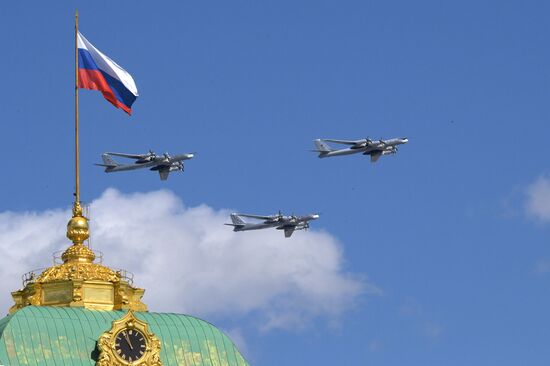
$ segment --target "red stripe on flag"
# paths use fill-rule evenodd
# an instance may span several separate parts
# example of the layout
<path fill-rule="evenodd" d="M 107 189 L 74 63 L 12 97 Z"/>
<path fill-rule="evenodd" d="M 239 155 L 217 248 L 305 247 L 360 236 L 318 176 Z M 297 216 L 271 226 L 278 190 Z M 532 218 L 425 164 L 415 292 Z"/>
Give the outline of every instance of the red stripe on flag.
<path fill-rule="evenodd" d="M 131 109 L 116 99 L 115 95 L 110 87 L 104 77 L 99 70 L 82 69 L 78 69 L 78 87 L 83 89 L 96 90 L 101 91 L 105 99 L 118 108 L 122 109 L 131 116 Z"/>

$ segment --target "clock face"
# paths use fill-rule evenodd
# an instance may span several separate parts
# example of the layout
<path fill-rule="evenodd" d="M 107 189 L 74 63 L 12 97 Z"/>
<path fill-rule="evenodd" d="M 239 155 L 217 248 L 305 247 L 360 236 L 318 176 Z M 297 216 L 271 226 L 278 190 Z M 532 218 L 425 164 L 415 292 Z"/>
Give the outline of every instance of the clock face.
<path fill-rule="evenodd" d="M 127 362 L 134 362 L 140 359 L 144 356 L 147 346 L 147 342 L 144 335 L 139 331 L 135 329 L 123 329 L 116 334 L 115 339 L 115 350 L 118 355 L 122 359 Z"/>

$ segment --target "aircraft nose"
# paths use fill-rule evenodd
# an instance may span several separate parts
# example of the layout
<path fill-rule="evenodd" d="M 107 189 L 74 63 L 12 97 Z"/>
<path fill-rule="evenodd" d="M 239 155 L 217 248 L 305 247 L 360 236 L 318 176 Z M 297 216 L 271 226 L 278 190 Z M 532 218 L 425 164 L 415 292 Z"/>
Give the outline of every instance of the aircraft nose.
<path fill-rule="evenodd" d="M 187 153 L 187 157 L 190 159 L 194 157 L 194 154 L 193 153 L 189 153 L 188 155 Z"/>
<path fill-rule="evenodd" d="M 408 141 L 408 138 L 402 138 L 403 143 L 408 143 L 409 139 Z"/>
<path fill-rule="evenodd" d="M 314 219 L 318 219 L 320 217 L 319 214 L 313 214 L 312 217 Z"/>

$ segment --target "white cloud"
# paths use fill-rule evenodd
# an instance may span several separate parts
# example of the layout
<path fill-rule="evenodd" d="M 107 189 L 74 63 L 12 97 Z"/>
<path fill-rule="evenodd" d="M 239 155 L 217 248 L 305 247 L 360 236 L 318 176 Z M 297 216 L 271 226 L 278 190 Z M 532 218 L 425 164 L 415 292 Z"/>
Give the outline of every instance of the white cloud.
<path fill-rule="evenodd" d="M 166 190 L 126 195 L 109 188 L 101 197 L 93 201 L 91 207 L 92 247 L 105 253 L 105 264 L 115 268 L 125 268 L 135 273 L 135 286 L 146 288 L 144 300 L 151 310 L 187 313 L 202 317 L 219 316 L 243 317 L 252 316 L 264 329 L 297 327 L 314 318 L 324 317 L 332 321 L 354 306 L 362 293 L 377 290 L 363 279 L 343 269 L 343 255 L 340 243 L 331 235 L 323 231 L 296 232 L 291 239 L 285 239 L 281 232 L 276 230 L 236 233 L 222 224 L 228 220 L 229 210 L 215 210 L 208 206 L 186 207 L 176 195 Z M 0 273 L 3 280 L 0 289 L 3 296 L 21 286 L 16 281 L 26 269 L 50 265 L 47 259 L 52 251 L 66 248 L 65 226 L 70 214 L 68 210 L 55 210 L 36 213 L 0 213 Z M 0 304 L 5 310 L 10 306 L 11 300 L 4 296 Z"/>
<path fill-rule="evenodd" d="M 542 222 L 550 223 L 550 178 L 544 177 L 539 177 L 536 181 L 527 187 L 526 192 L 527 197 L 525 207 L 528 215 Z"/>

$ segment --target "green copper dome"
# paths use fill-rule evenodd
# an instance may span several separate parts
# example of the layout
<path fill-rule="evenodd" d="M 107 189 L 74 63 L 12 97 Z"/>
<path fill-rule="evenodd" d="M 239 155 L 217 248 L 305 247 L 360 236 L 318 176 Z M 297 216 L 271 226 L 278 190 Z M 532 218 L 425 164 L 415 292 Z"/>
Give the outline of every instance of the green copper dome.
<path fill-rule="evenodd" d="M 100 336 L 111 328 L 112 321 L 124 317 L 125 311 L 112 311 L 90 310 L 84 308 L 28 306 L 0 320 L 0 365 L 38 365 L 42 366 L 57 365 L 95 365 L 98 355 L 96 343 Z M 135 312 L 136 317 L 148 323 L 150 330 L 161 340 L 161 359 L 163 366 L 247 366 L 248 364 L 229 338 L 214 326 L 202 320 L 186 315 L 163 313 Z"/>

